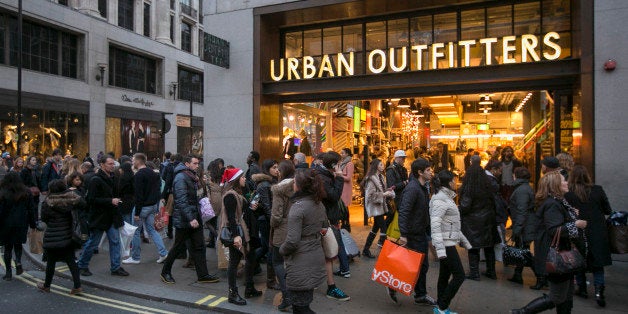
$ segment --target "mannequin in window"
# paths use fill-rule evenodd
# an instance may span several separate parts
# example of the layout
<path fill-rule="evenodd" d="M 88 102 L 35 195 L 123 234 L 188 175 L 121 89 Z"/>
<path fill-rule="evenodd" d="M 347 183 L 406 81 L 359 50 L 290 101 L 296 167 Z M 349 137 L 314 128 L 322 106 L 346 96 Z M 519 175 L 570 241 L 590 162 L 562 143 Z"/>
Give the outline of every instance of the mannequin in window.
<path fill-rule="evenodd" d="M 294 142 L 295 138 L 295 134 L 294 131 L 289 128 L 286 128 L 284 132 L 283 149 L 284 158 L 292 160 L 294 156 L 294 155 L 297 151 L 297 148 Z"/>
<path fill-rule="evenodd" d="M 299 131 L 299 135 L 301 139 L 301 141 L 299 147 L 299 151 L 307 156 L 311 156 L 312 154 L 311 146 L 308 139 L 307 134 L 307 133 L 303 128 Z"/>
<path fill-rule="evenodd" d="M 128 132 L 128 139 L 129 155 L 133 155 L 133 154 L 135 151 L 136 136 L 135 127 L 135 121 L 133 120 L 132 119 L 130 128 Z"/>
<path fill-rule="evenodd" d="M 193 136 L 192 149 L 192 150 L 194 154 L 202 154 L 203 144 L 203 133 L 202 131 L 198 131 L 198 133 Z"/>
<path fill-rule="evenodd" d="M 137 142 L 137 147 L 136 152 L 143 153 L 145 148 L 144 149 L 145 143 L 145 134 L 146 134 L 143 126 L 141 122 L 138 122 Z"/>
<path fill-rule="evenodd" d="M 43 127 L 45 134 L 48 134 L 50 138 L 50 148 L 54 150 L 55 148 L 59 148 L 59 140 L 61 136 L 61 135 L 57 130 L 53 128 L 49 128 Z"/>

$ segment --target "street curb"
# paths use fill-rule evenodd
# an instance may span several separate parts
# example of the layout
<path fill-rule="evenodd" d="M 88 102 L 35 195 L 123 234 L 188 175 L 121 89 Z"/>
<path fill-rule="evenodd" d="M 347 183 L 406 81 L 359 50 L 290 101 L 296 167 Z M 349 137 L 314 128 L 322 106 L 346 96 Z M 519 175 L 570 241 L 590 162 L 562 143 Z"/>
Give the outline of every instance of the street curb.
<path fill-rule="evenodd" d="M 205 305 L 174 299 L 162 297 L 125 290 L 91 281 L 86 280 L 81 277 L 81 284 L 107 291 L 126 295 L 138 298 L 161 302 L 188 307 L 206 310 L 210 310 L 222 313 L 245 314 L 250 312 L 238 311 L 217 306 L 215 307 L 209 307 Z M 30 248 L 27 244 L 23 244 L 23 251 L 29 260 L 38 267 L 45 270 L 46 264 L 41 261 L 42 260 L 30 252 Z M 71 275 L 56 271 L 55 272 L 55 276 L 67 279 L 72 279 Z"/>

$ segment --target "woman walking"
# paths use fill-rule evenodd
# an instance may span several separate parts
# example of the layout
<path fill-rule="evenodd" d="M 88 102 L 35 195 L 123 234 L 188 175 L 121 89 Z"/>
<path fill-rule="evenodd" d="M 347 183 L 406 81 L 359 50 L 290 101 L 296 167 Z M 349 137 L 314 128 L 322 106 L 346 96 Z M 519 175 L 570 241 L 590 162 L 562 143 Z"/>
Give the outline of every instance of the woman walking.
<path fill-rule="evenodd" d="M 372 228 L 367 237 L 362 253 L 365 257 L 372 258 L 376 257 L 370 252 L 370 248 L 379 231 L 381 237 L 386 237 L 386 225 L 384 215 L 388 213 L 388 208 L 386 200 L 394 198 L 395 194 L 392 188 L 386 188 L 386 179 L 384 175 L 385 165 L 378 159 L 373 159 L 370 164 L 366 175 L 361 184 L 362 188 L 365 192 L 365 208 L 368 216 L 374 218 L 374 223 Z"/>
<path fill-rule="evenodd" d="M 19 158 L 16 158 L 13 164 L 13 166 L 10 170 L 10 171 L 20 173 L 24 168 L 24 159 L 21 157 L 17 157 Z"/>
<path fill-rule="evenodd" d="M 535 258 L 535 262 L 544 264 L 552 241 L 557 232 L 560 232 L 560 249 L 570 249 L 572 241 L 579 239 L 580 229 L 586 228 L 587 222 L 578 218 L 578 210 L 572 207 L 564 198 L 564 194 L 568 192 L 568 185 L 563 176 L 557 171 L 547 173 L 541 178 L 536 195 L 536 200 L 539 205 L 536 215 L 539 220 L 540 226 L 534 244 L 539 247 L 538 254 Z M 546 294 L 534 300 L 521 309 L 511 310 L 515 314 L 538 313 L 556 306 L 556 313 L 561 314 L 570 314 L 573 306 L 573 273 L 559 275 L 548 274 L 550 293 L 549 298 Z"/>
<path fill-rule="evenodd" d="M 286 240 L 281 246 L 279 251 L 286 259 L 286 282 L 292 301 L 293 313 L 314 313 L 309 307 L 313 299 L 313 292 L 324 280 L 326 276 L 325 259 L 321 243 L 321 233 L 328 225 L 325 207 L 322 203 L 323 189 L 320 179 L 315 175 L 311 169 L 301 169 L 295 174 L 293 203 L 288 216 L 288 228 Z"/>
<path fill-rule="evenodd" d="M 436 253 L 440 261 L 440 267 L 437 288 L 438 294 L 437 305 L 432 311 L 437 314 L 451 313 L 449 306 L 451 301 L 464 281 L 465 277 L 464 271 L 460 258 L 456 249 L 456 244 L 462 244 L 466 249 L 471 249 L 472 246 L 461 231 L 460 214 L 454 200 L 455 196 L 455 187 L 454 174 L 447 170 L 443 170 L 437 175 L 433 181 L 436 193 L 431 199 L 429 204 L 430 212 L 432 243 L 436 249 Z"/>
<path fill-rule="evenodd" d="M 21 178 L 26 187 L 30 189 L 32 194 L 34 198 L 35 204 L 39 204 L 40 184 L 41 176 L 41 172 L 40 172 L 37 158 L 34 156 L 28 156 L 26 164 L 19 174 Z"/>
<path fill-rule="evenodd" d="M 336 167 L 336 171 L 342 173 L 342 178 L 344 183 L 341 196 L 341 199 L 348 209 L 352 202 L 353 181 L 354 171 L 355 170 L 354 165 L 352 161 L 352 153 L 350 148 L 343 148 L 340 152 L 340 160 Z M 349 215 L 349 211 L 347 211 L 347 215 L 346 220 L 342 220 L 342 228 L 343 228 L 350 232 L 351 231 Z"/>
<path fill-rule="evenodd" d="M 4 260 L 6 273 L 3 279 L 8 281 L 12 280 L 11 256 L 15 253 L 14 259 L 15 261 L 16 275 L 20 275 L 24 272 L 21 261 L 22 253 L 22 244 L 26 242 L 29 225 L 33 230 L 36 226 L 35 218 L 37 207 L 30 191 L 23 183 L 18 172 L 9 172 L 0 183 L 0 244 L 4 244 Z"/>
<path fill-rule="evenodd" d="M 571 170 L 568 182 L 569 192 L 565 194 L 565 199 L 576 208 L 579 208 L 579 217 L 587 222 L 587 226 L 585 230 L 586 237 L 589 245 L 586 258 L 587 271 L 592 272 L 594 277 L 595 297 L 598 305 L 604 307 L 606 304 L 604 293 L 605 288 L 604 267 L 612 264 L 609 239 L 606 224 L 605 215 L 610 215 L 612 210 L 605 192 L 601 186 L 593 184 L 590 176 L 586 168 L 581 165 L 577 165 Z M 576 280 L 578 288 L 575 294 L 585 298 L 588 296 L 586 284 L 586 277 L 585 270 L 576 273 Z"/>
<path fill-rule="evenodd" d="M 229 289 L 228 302 L 238 305 L 246 305 L 247 301 L 239 295 L 236 280 L 237 268 L 241 259 L 246 256 L 245 276 L 246 280 L 245 298 L 261 296 L 262 292 L 255 289 L 253 278 L 253 269 L 255 262 L 255 252 L 249 249 L 248 245 L 250 240 L 250 235 L 247 226 L 242 218 L 244 209 L 248 207 L 248 203 L 243 195 L 243 189 L 246 183 L 246 179 L 242 170 L 238 168 L 234 168 L 225 170 L 222 181 L 225 185 L 224 187 L 222 212 L 220 220 L 220 230 L 227 226 L 231 234 L 234 235 L 233 242 L 233 246 L 229 247 L 229 264 L 227 272 Z M 241 229 L 242 234 L 238 233 Z"/>
<path fill-rule="evenodd" d="M 531 176 L 529 170 L 524 167 L 518 167 L 513 170 L 514 178 L 513 191 L 510 198 L 509 207 L 509 211 L 511 215 L 512 223 L 512 237 L 517 247 L 521 247 L 529 249 L 530 245 L 534 238 L 538 223 L 534 212 L 535 208 L 534 193 L 529 181 Z M 523 284 L 522 274 L 524 265 L 517 265 L 515 269 L 513 277 L 507 280 L 519 284 Z M 539 273 L 535 271 L 537 278 L 537 282 L 544 283 L 544 277 Z"/>
<path fill-rule="evenodd" d="M 43 292 L 50 292 L 50 288 L 54 274 L 57 261 L 63 261 L 68 265 L 73 279 L 73 287 L 70 291 L 71 296 L 82 293 L 79 271 L 75 260 L 74 251 L 74 245 L 72 237 L 73 230 L 73 219 L 78 219 L 78 215 L 75 215 L 71 212 L 76 211 L 85 206 L 85 202 L 82 197 L 72 191 L 66 190 L 66 186 L 63 180 L 57 179 L 49 183 L 49 194 L 42 206 L 42 221 L 47 224 L 43 239 L 43 247 L 47 255 L 47 262 L 44 282 L 37 285 L 38 289 Z"/>

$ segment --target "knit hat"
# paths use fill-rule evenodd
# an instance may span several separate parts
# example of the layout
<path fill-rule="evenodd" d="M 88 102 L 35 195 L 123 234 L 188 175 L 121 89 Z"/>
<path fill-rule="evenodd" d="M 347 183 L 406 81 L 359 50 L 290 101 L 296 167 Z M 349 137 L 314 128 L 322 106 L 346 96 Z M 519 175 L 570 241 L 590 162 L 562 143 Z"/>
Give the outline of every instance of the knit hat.
<path fill-rule="evenodd" d="M 221 180 L 221 185 L 225 185 L 224 184 L 232 181 L 244 173 L 241 169 L 237 168 L 233 168 L 231 169 L 227 169 L 225 170 Z"/>
<path fill-rule="evenodd" d="M 559 168 L 560 166 L 559 160 L 556 157 L 550 156 L 546 157 L 540 162 L 548 168 L 555 169 Z"/>
<path fill-rule="evenodd" d="M 10 158 L 10 154 L 9 152 L 5 152 L 3 153 L 2 153 L 1 157 L 4 158 Z"/>

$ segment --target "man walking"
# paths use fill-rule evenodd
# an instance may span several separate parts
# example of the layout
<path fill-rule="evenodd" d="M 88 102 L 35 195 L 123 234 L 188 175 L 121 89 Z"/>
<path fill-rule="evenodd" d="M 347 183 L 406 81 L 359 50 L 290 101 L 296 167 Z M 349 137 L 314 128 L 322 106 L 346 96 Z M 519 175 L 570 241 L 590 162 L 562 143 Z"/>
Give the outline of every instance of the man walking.
<path fill-rule="evenodd" d="M 105 154 L 99 162 L 101 168 L 98 171 L 90 181 L 88 186 L 86 199 L 89 209 L 89 217 L 90 237 L 84 245 L 78 263 L 81 276 L 91 276 L 88 266 L 96 248 L 97 248 L 103 233 L 106 233 L 109 243 L 110 267 L 111 275 L 120 276 L 128 276 L 129 274 L 120 265 L 121 254 L 120 249 L 119 227 L 123 226 L 123 220 L 116 207 L 122 202 L 117 196 L 117 192 L 114 187 L 114 169 L 115 165 L 113 157 Z"/>
<path fill-rule="evenodd" d="M 401 236 L 398 243 L 412 250 L 425 254 L 421 267 L 420 274 L 414 289 L 415 293 L 414 300 L 415 304 L 420 304 L 434 306 L 437 302 L 427 294 L 426 281 L 429 264 L 427 256 L 429 243 L 428 234 L 430 228 L 429 207 L 429 193 L 427 187 L 428 182 L 433 176 L 432 169 L 428 161 L 422 158 L 417 158 L 411 165 L 411 175 L 407 185 L 403 191 L 403 195 L 398 210 L 399 212 L 398 219 Z M 397 300 L 394 291 L 389 290 L 390 295 L 393 300 Z"/>
<path fill-rule="evenodd" d="M 139 227 L 143 225 L 155 244 L 160 257 L 157 259 L 157 263 L 161 263 L 165 260 L 168 253 L 165 247 L 161 236 L 154 228 L 155 214 L 159 212 L 160 190 L 161 181 L 158 173 L 146 167 L 146 155 L 142 153 L 136 153 L 133 158 L 133 166 L 138 170 L 134 176 L 135 196 L 135 208 L 133 212 L 133 221 L 135 226 L 139 226 L 134 235 L 132 242 L 131 256 L 122 262 L 126 264 L 140 264 L 140 258 L 141 248 L 140 241 L 140 235 L 142 231 Z"/>
<path fill-rule="evenodd" d="M 199 179 L 196 172 L 199 166 L 199 158 L 190 155 L 184 158 L 184 162 L 180 164 L 176 167 L 174 172 L 175 176 L 173 184 L 174 206 L 174 210 L 172 218 L 175 229 L 175 238 L 174 243 L 164 262 L 161 274 L 161 279 L 165 283 L 174 285 L 175 281 L 171 274 L 172 266 L 176 257 L 186 250 L 186 240 L 191 240 L 190 253 L 194 261 L 198 282 L 203 283 L 211 283 L 218 282 L 219 278 L 215 275 L 209 275 L 207 267 L 204 246 L 204 237 L 198 196 L 197 192 L 199 188 Z"/>
<path fill-rule="evenodd" d="M 56 179 L 60 179 L 60 175 L 62 158 L 62 153 L 61 149 L 57 148 L 53 150 L 51 161 L 49 161 L 43 166 L 42 171 L 40 183 L 41 184 L 40 189 L 41 193 L 45 195 L 48 193 L 48 185 L 51 181 Z"/>
<path fill-rule="evenodd" d="M 408 171 L 404 166 L 406 155 L 403 150 L 397 150 L 394 154 L 394 158 L 393 162 L 386 170 L 386 180 L 387 188 L 391 189 L 395 192 L 394 205 L 395 207 L 387 214 L 386 221 L 386 227 L 390 225 L 394 217 L 394 210 L 398 210 L 401 202 L 402 193 L 408 182 Z M 378 242 L 378 246 L 382 246 L 386 238 L 387 238 L 385 233 L 380 233 L 380 238 Z"/>
<path fill-rule="evenodd" d="M 247 193 L 252 193 L 255 189 L 256 185 L 252 178 L 253 175 L 262 172 L 258 164 L 259 163 L 260 155 L 257 151 L 251 151 L 247 158 L 246 163 L 247 161 L 248 168 L 245 174 L 246 182 Z"/>

